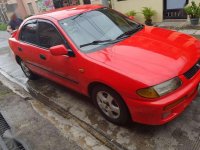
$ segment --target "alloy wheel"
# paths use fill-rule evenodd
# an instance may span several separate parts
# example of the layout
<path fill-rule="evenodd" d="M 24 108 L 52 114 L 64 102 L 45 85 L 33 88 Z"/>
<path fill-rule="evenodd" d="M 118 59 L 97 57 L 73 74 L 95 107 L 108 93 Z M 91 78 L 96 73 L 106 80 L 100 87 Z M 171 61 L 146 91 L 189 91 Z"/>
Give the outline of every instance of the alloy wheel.
<path fill-rule="evenodd" d="M 116 101 L 115 101 L 114 97 L 107 92 L 105 91 L 99 91 L 96 96 L 97 96 L 97 103 L 100 108 L 103 112 L 104 114 L 113 119 L 115 119 L 119 118 L 120 114 L 120 108 Z"/>

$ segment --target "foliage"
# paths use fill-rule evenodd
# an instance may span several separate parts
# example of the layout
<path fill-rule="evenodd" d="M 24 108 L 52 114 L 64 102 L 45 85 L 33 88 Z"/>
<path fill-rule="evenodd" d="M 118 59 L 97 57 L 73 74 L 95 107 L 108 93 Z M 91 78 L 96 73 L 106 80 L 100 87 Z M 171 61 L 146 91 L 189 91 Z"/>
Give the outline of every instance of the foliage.
<path fill-rule="evenodd" d="M 143 14 L 145 19 L 147 20 L 151 20 L 152 17 L 156 14 L 155 10 L 152 9 L 147 7 L 143 7 L 142 11 L 142 15 Z"/>
<path fill-rule="evenodd" d="M 188 14 L 190 18 L 199 18 L 200 16 L 200 2 L 198 5 L 193 1 L 192 0 L 191 5 L 187 5 L 184 9 L 187 14 Z"/>
<path fill-rule="evenodd" d="M 25 19 L 30 17 L 34 15 L 28 15 L 24 17 L 26 18 Z"/>
<path fill-rule="evenodd" d="M 125 14 L 128 16 L 135 16 L 137 13 L 133 10 L 128 12 Z"/>
<path fill-rule="evenodd" d="M 7 25 L 4 23 L 0 23 L 0 31 L 5 31 L 7 29 Z"/>

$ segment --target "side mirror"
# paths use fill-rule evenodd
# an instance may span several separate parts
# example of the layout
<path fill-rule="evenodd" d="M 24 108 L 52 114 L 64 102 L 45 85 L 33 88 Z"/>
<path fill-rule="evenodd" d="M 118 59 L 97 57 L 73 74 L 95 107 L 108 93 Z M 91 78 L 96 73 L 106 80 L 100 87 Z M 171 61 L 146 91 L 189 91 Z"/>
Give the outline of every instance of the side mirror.
<path fill-rule="evenodd" d="M 134 16 L 129 16 L 130 21 L 131 20 L 134 20 Z"/>
<path fill-rule="evenodd" d="M 58 45 L 56 46 L 50 47 L 50 53 L 55 56 L 67 55 L 68 53 L 68 52 L 67 48 L 63 45 Z"/>

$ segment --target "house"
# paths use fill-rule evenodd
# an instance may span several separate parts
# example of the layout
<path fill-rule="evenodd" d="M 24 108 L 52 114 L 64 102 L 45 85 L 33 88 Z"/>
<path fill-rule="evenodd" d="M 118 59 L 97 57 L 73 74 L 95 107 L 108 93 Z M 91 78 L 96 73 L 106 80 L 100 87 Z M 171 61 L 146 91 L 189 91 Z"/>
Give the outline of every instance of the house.
<path fill-rule="evenodd" d="M 36 14 L 40 12 L 46 11 L 54 9 L 53 0 L 0 0 L 0 22 L 8 22 L 9 19 L 11 15 L 15 12 L 22 18 L 24 18 L 30 15 L 32 15 Z M 106 4 L 105 2 L 108 0 L 64 0 L 65 3 L 63 4 L 66 6 L 72 5 L 87 4 L 92 4 L 90 3 L 97 4 Z"/>
<path fill-rule="evenodd" d="M 142 8 L 145 7 L 150 7 L 156 11 L 156 15 L 153 17 L 153 21 L 156 22 L 161 22 L 166 19 L 187 19 L 187 15 L 184 11 L 183 9 L 185 6 L 186 5 L 192 1 L 194 1 L 199 4 L 200 0 L 110 0 L 112 8 L 119 11 L 123 13 L 133 10 L 137 12 L 136 19 L 140 21 L 144 21 L 144 18 L 142 14 L 141 13 Z M 92 3 L 97 3 L 102 4 L 104 0 L 87 0 L 85 1 L 89 1 Z"/>
<path fill-rule="evenodd" d="M 0 17 L 3 22 L 8 22 L 8 21 L 10 17 L 13 13 L 14 12 L 18 13 L 22 18 L 24 18 L 29 15 L 33 15 L 38 13 L 39 12 L 38 10 L 37 3 L 36 5 L 37 0 L 2 0 L 4 1 L 0 2 L 0 7 L 1 5 L 0 9 L 1 13 L 0 12 Z"/>
<path fill-rule="evenodd" d="M 187 19 L 187 15 L 186 14 L 183 10 L 184 6 L 192 1 L 192 0 L 112 0 L 112 5 L 113 9 L 115 9 L 123 13 L 125 13 L 131 10 L 138 12 L 136 18 L 137 19 L 141 21 L 143 21 L 144 20 L 142 14 L 140 13 L 143 7 L 150 7 L 156 11 L 156 14 L 153 19 L 154 22 L 161 22 L 166 19 Z M 200 2 L 200 0 L 193 0 L 194 1 L 198 3 Z"/>
<path fill-rule="evenodd" d="M 114 9 L 119 11 L 123 13 L 133 10 L 137 12 L 136 19 L 142 22 L 144 21 L 143 15 L 141 13 L 142 8 L 145 7 L 150 7 L 156 11 L 156 15 L 153 17 L 153 21 L 156 22 L 161 22 L 166 19 L 187 19 L 187 16 L 183 9 L 185 5 L 191 2 L 192 0 L 63 0 L 65 1 L 65 5 L 69 5 L 90 4 L 102 4 L 106 6 L 110 6 Z M 1 1 L 6 1 L 6 9 L 2 9 L 2 11 L 0 11 L 0 16 L 5 17 L 3 10 L 6 10 L 7 18 L 9 18 L 10 14 L 17 8 L 18 11 L 22 18 L 23 18 L 29 15 L 33 15 L 43 11 L 54 9 L 52 0 L 1 0 L 0 3 L 1 4 Z M 193 0 L 198 3 L 200 2 L 200 0 Z M 0 10 L 1 10 L 1 5 L 0 6 Z"/>

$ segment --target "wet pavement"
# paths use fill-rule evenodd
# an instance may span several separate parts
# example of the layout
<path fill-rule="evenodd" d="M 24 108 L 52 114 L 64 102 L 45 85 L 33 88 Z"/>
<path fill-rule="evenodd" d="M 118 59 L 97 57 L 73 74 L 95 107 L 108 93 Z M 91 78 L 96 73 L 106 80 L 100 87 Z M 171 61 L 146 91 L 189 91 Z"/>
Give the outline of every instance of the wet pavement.
<path fill-rule="evenodd" d="M 106 121 L 94 107 L 90 99 L 55 83 L 46 79 L 42 78 L 38 80 L 34 81 L 30 81 L 26 79 L 22 72 L 20 68 L 16 63 L 11 52 L 8 47 L 1 47 L 1 42 L 5 42 L 6 39 L 0 38 L 0 72 L 12 79 L 23 86 L 42 94 L 49 98 L 53 102 L 58 105 L 65 110 L 87 124 L 100 132 L 116 143 L 122 146 L 123 149 L 132 150 L 188 150 L 200 150 L 200 99 L 199 95 L 192 103 L 179 117 L 167 124 L 160 126 L 148 126 L 135 123 L 130 124 L 128 127 L 120 127 Z M 49 113 L 42 112 L 42 107 L 38 106 L 37 111 L 44 117 L 48 119 L 58 128 L 62 129 L 61 131 L 64 132 L 68 131 L 68 128 L 63 129 L 63 123 L 69 119 L 66 118 L 57 122 L 57 119 L 61 116 L 57 115 L 53 120 L 49 115 Z M 87 141 L 91 143 L 91 139 Z M 71 127 L 70 130 L 74 130 Z"/>
<path fill-rule="evenodd" d="M 64 135 L 60 132 L 58 128 L 57 128 L 46 119 L 37 113 L 33 108 L 36 108 L 41 105 L 41 104 L 36 101 L 32 99 L 29 99 L 29 103 L 27 100 L 13 92 L 5 86 L 0 82 L 0 112 L 4 118 L 0 117 L 0 134 L 1 132 L 0 141 L 0 150 L 57 150 L 64 150 L 68 149 L 75 150 L 82 150 L 75 142 L 64 137 Z M 3 127 L 2 120 L 4 119 L 7 124 L 8 128 Z M 44 112 L 49 109 L 42 106 Z M 0 79 L 5 81 L 1 74 Z M 15 140 L 16 141 L 22 145 L 15 144 Z M 3 148 L 2 143 L 5 143 Z"/>

